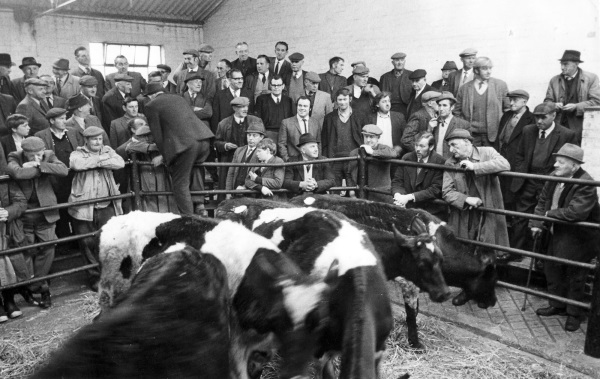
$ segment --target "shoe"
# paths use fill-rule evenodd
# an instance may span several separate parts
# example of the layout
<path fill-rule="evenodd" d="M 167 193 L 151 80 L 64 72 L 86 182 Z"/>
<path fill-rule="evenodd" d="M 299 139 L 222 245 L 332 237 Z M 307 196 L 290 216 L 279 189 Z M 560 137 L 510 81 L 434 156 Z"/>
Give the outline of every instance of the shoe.
<path fill-rule="evenodd" d="M 0 323 L 4 323 L 4 322 L 8 321 L 8 317 L 5 312 L 4 309 L 4 308 L 0 300 Z"/>
<path fill-rule="evenodd" d="M 13 319 L 21 316 L 23 314 L 20 310 L 16 305 L 12 299 L 7 300 L 6 298 L 4 304 L 4 309 L 8 317 L 8 318 Z"/>
<path fill-rule="evenodd" d="M 547 306 L 549 307 L 540 308 L 535 311 L 537 315 L 546 317 L 549 316 L 559 315 L 563 316 L 566 315 L 566 309 L 564 308 L 558 308 L 551 306 Z"/>
<path fill-rule="evenodd" d="M 46 309 L 52 306 L 51 296 L 49 291 L 47 291 L 42 293 L 41 301 L 39 302 L 39 306 L 44 309 Z"/>
<path fill-rule="evenodd" d="M 580 327 L 581 322 L 585 320 L 585 316 L 578 316 L 568 315 L 565 325 L 565 331 L 571 331 L 569 332 L 577 331 Z"/>
<path fill-rule="evenodd" d="M 30 305 L 34 305 L 38 306 L 39 305 L 39 301 L 33 296 L 33 294 L 29 288 L 21 287 L 22 288 L 18 288 L 18 293 L 22 296 L 26 303 Z"/>

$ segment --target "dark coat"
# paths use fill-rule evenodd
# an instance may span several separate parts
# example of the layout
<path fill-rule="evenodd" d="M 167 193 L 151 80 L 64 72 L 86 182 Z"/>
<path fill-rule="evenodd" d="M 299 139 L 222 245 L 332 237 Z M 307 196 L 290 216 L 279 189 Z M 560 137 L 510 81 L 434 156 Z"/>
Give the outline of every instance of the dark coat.
<path fill-rule="evenodd" d="M 174 79 L 177 84 L 176 86 L 175 93 L 182 96 L 188 89 L 185 79 L 189 76 L 194 75 L 203 75 L 204 77 L 202 84 L 201 92 L 203 96 L 207 101 L 212 102 L 216 94 L 217 87 L 216 86 L 216 77 L 214 73 L 210 71 L 204 69 L 198 66 L 196 71 L 192 74 L 187 68 L 181 70 L 174 75 Z"/>
<path fill-rule="evenodd" d="M 23 115 L 27 117 L 29 121 L 30 131 L 30 135 L 33 135 L 38 132 L 51 126 L 45 116 L 47 110 L 42 108 L 41 103 L 39 104 L 29 96 L 26 96 L 18 105 L 15 112 Z"/>
<path fill-rule="evenodd" d="M 123 104 L 124 98 L 119 90 L 115 87 L 110 90 L 106 93 L 102 99 L 103 106 L 105 115 L 103 117 L 104 122 L 109 125 L 110 125 L 112 121 L 121 117 L 124 116 L 125 112 L 123 109 Z"/>
<path fill-rule="evenodd" d="M 417 111 L 422 108 L 423 108 L 422 99 L 422 95 L 427 92 L 433 90 L 433 89 L 430 85 L 426 84 L 424 88 L 419 94 L 417 97 L 415 89 L 411 90 L 411 91 L 409 103 L 407 109 L 407 117 L 409 117 Z"/>
<path fill-rule="evenodd" d="M 5 163 L 8 158 L 8 155 L 12 152 L 16 152 L 17 150 L 16 145 L 12 136 L 12 134 L 8 135 L 7 135 L 0 138 L 0 143 L 2 146 Z"/>
<path fill-rule="evenodd" d="M 274 193 L 272 197 L 265 196 L 260 192 L 263 186 L 267 187 L 269 189 L 281 189 L 283 184 L 285 173 L 285 167 L 265 167 L 264 170 L 259 167 L 255 167 L 248 170 L 257 174 L 258 176 L 254 181 L 250 180 L 249 177 L 246 178 L 245 183 L 246 188 L 253 190 L 258 191 L 258 197 L 278 201 L 285 201 L 286 198 L 285 194 L 279 193 Z M 272 164 L 283 163 L 282 159 L 276 156 L 274 156 L 265 163 Z"/>
<path fill-rule="evenodd" d="M 275 106 L 275 102 L 270 94 L 267 94 L 258 96 L 254 109 L 254 115 L 262 119 L 266 129 L 270 129 L 278 132 L 282 120 L 294 116 L 293 115 L 293 106 L 291 98 L 289 96 L 282 94 L 281 96 L 280 103 L 283 108 L 283 119 L 279 120 L 270 120 L 268 116 L 270 108 Z"/>
<path fill-rule="evenodd" d="M 109 120 L 105 120 L 105 115 L 104 106 L 101 99 L 95 97 L 95 96 L 91 98 L 92 105 L 93 103 L 93 108 L 90 110 L 92 115 L 96 116 L 100 121 L 104 129 L 108 134 L 110 131 L 110 122 L 107 121 Z"/>
<path fill-rule="evenodd" d="M 5 94 L 0 94 L 0 137 L 9 135 L 13 132 L 7 127 L 6 120 L 8 117 L 16 112 L 16 103 L 13 97 Z"/>
<path fill-rule="evenodd" d="M 574 222 L 585 222 L 600 223 L 600 209 L 596 187 L 579 184 L 565 183 L 564 188 L 559 198 L 557 209 L 551 210 L 552 198 L 558 182 L 547 181 L 544 186 L 534 213 L 538 215 L 543 215 L 565 221 Z M 553 224 L 553 231 L 550 252 L 552 256 L 584 262 L 588 262 L 599 253 L 599 231 L 595 229 L 578 227 L 573 225 Z M 587 172 L 580 168 L 574 175 L 574 179 L 594 180 Z M 536 220 L 530 220 L 530 227 L 550 227 L 549 223 Z"/>
<path fill-rule="evenodd" d="M 140 73 L 131 71 L 127 71 L 129 72 L 125 73 L 133 78 L 131 92 L 131 97 L 136 97 L 144 91 L 145 91 L 147 83 Z M 105 88 L 107 92 L 114 88 L 115 88 L 115 83 L 114 78 L 117 73 L 107 74 L 105 82 Z"/>
<path fill-rule="evenodd" d="M 221 161 L 226 162 L 231 162 L 234 154 L 236 150 L 225 150 L 225 143 L 236 143 L 239 147 L 246 144 L 246 137 L 244 137 L 244 141 L 236 141 L 232 140 L 232 129 L 234 121 L 234 117 L 233 114 L 226 118 L 219 123 L 215 136 L 214 147 L 220 153 Z M 248 115 L 244 121 L 246 126 L 247 127 L 254 123 L 258 123 L 262 125 L 262 120 L 255 116 Z"/>
<path fill-rule="evenodd" d="M 325 163 L 323 164 L 313 164 L 312 172 L 312 176 L 317 183 L 317 189 L 313 192 L 322 194 L 335 185 L 335 178 L 329 163 Z M 299 166 L 290 166 L 286 167 L 283 187 L 289 191 L 288 196 L 290 198 L 304 193 L 299 186 L 300 182 L 304 180 L 304 175 L 303 166 L 297 165 Z M 290 158 L 289 162 L 298 162 L 303 160 L 302 156 L 298 156 Z M 323 156 L 319 156 L 316 160 L 327 159 Z"/>
<path fill-rule="evenodd" d="M 200 120 L 203 120 L 208 127 L 213 113 L 212 104 L 212 98 L 210 101 L 203 96 L 202 92 L 197 94 L 193 101 L 192 100 L 189 91 L 183 93 L 183 97 L 189 105 L 192 110 Z M 194 107 L 198 107 L 203 109 L 194 112 Z"/>
<path fill-rule="evenodd" d="M 437 126 L 433 131 L 428 123 L 427 125 L 427 131 L 431 132 L 434 135 L 436 143 L 440 138 L 444 138 L 456 129 L 462 129 L 469 130 L 470 124 L 466 121 L 460 118 L 453 116 L 450 122 L 446 131 L 445 135 L 440 137 L 440 130 Z M 443 152 L 436 152 L 441 155 L 445 158 L 449 158 L 451 154 L 450 153 L 447 143 L 443 143 Z"/>
<path fill-rule="evenodd" d="M 97 91 L 96 96 L 100 101 L 108 89 L 106 89 L 105 79 L 102 73 L 96 69 L 90 68 L 91 71 L 89 75 L 90 75 L 97 79 L 98 83 L 97 86 Z M 70 71 L 70 74 L 75 76 L 80 77 L 87 75 L 78 65 Z"/>
<path fill-rule="evenodd" d="M 390 116 L 392 128 L 392 137 L 393 147 L 398 151 L 404 152 L 404 149 L 402 149 L 402 138 L 404 131 L 406 127 L 406 120 L 403 114 L 399 112 L 390 111 Z M 377 125 L 377 113 L 371 113 L 368 117 L 368 123 Z"/>
<path fill-rule="evenodd" d="M 449 86 L 449 91 L 452 92 L 455 97 L 457 96 L 460 85 L 464 71 L 462 68 L 450 74 L 448 78 Z"/>
<path fill-rule="evenodd" d="M 427 131 L 431 117 L 425 108 L 421 108 L 421 109 L 411 115 L 408 119 L 407 124 L 402 137 L 401 144 L 404 151 L 414 151 L 414 140 L 418 134 L 422 132 Z"/>
<path fill-rule="evenodd" d="M 52 98 L 53 102 L 52 106 L 51 108 L 46 98 L 46 103 L 48 103 L 48 109 L 53 108 L 61 108 L 66 109 L 67 107 L 67 99 L 66 99 L 63 97 L 56 95 L 53 94 Z"/>
<path fill-rule="evenodd" d="M 398 193 L 403 195 L 408 194 L 413 194 L 415 198 L 414 202 L 411 201 L 406 204 L 406 208 L 416 208 L 425 210 L 439 217 L 447 212 L 446 206 L 442 204 L 435 204 L 432 200 L 442 199 L 443 170 L 424 168 L 417 175 L 417 168 L 410 166 L 397 166 L 395 174 L 392 180 L 392 195 Z M 434 151 L 432 151 L 427 162 L 428 163 L 444 165 L 446 160 L 443 157 Z M 403 161 L 418 162 L 417 155 L 414 151 L 401 157 Z"/>
<path fill-rule="evenodd" d="M 331 158 L 335 157 L 334 149 L 337 141 L 337 132 L 335 127 L 336 119 L 339 115 L 338 111 L 334 110 L 325 116 L 325 117 L 321 134 L 321 150 L 324 155 Z M 357 148 L 363 144 L 364 140 L 362 136 L 362 127 L 368 123 L 366 121 L 361 114 L 352 113 L 348 121 L 350 124 L 352 137 L 355 143 L 355 145 L 350 150 Z"/>
<path fill-rule="evenodd" d="M 412 72 L 413 71 L 404 69 L 401 76 L 400 91 L 400 99 L 390 99 L 393 107 L 406 116 L 408 107 L 411 97 L 412 83 L 409 77 Z M 382 91 L 386 91 L 392 93 L 395 76 L 393 69 L 381 76 L 380 81 L 380 87 Z"/>
<path fill-rule="evenodd" d="M 527 173 L 531 172 L 531 165 L 536 142 L 539 134 L 539 128 L 534 124 L 525 126 L 522 130 L 522 136 L 516 156 L 514 171 L 516 172 Z M 546 162 L 545 167 L 548 174 L 553 171 L 553 167 L 555 162 L 555 158 L 552 154 L 557 152 L 566 143 L 576 143 L 576 133 L 560 125 L 555 124 L 555 128 L 549 136 L 550 153 L 545 160 Z M 510 190 L 514 193 L 518 192 L 526 181 L 521 178 L 513 178 Z"/>
<path fill-rule="evenodd" d="M 233 99 L 233 95 L 230 89 L 228 88 L 223 90 L 219 90 L 218 89 L 213 101 L 213 114 L 211 118 L 211 131 L 216 132 L 219 122 L 235 113 L 230 103 Z M 250 101 L 248 112 L 248 114 L 254 113 L 254 95 L 246 88 L 244 87 L 240 89 L 240 95 L 243 97 L 247 97 Z"/>
<path fill-rule="evenodd" d="M 257 62 L 255 58 L 249 57 L 248 56 L 247 60 L 242 63 L 239 59 L 239 58 L 231 62 L 232 64 L 232 69 L 239 69 L 242 73 L 244 77 L 244 78 L 249 75 L 253 74 L 257 72 L 256 64 Z"/>
<path fill-rule="evenodd" d="M 288 61 L 284 59 L 283 63 L 279 66 L 281 66 L 278 74 L 282 78 L 284 83 L 287 83 L 292 74 L 292 70 L 291 63 Z M 273 73 L 275 73 L 275 64 L 276 60 L 275 56 L 270 58 L 269 70 Z"/>
<path fill-rule="evenodd" d="M 444 83 L 444 79 L 439 79 L 441 80 L 434 81 L 431 85 L 431 87 L 441 92 L 442 91 L 449 91 L 450 89 L 449 80 L 445 80 L 445 86 Z"/>
<path fill-rule="evenodd" d="M 255 97 L 255 101 L 258 96 L 262 95 L 264 93 L 259 93 L 257 97 L 256 93 L 255 94 L 257 83 L 260 77 L 260 75 L 257 71 L 256 73 L 250 74 L 245 77 L 244 86 L 244 88 L 248 89 L 253 95 Z M 271 78 L 272 78 L 274 74 L 273 72 L 269 70 L 268 77 L 268 79 L 266 79 L 266 83 L 270 92 L 271 89 Z"/>
<path fill-rule="evenodd" d="M 16 103 L 16 99 L 14 96 L 15 92 L 14 83 L 13 83 L 8 75 L 3 75 L 5 76 L 0 76 L 0 93 L 11 96 L 15 101 Z"/>
<path fill-rule="evenodd" d="M 321 91 L 329 93 L 331 98 L 331 102 L 335 102 L 335 94 L 339 89 L 347 86 L 347 82 L 346 78 L 340 75 L 332 75 L 329 71 L 318 75 L 320 76 L 321 81 L 318 88 Z"/>
<path fill-rule="evenodd" d="M 85 145 L 85 138 L 83 134 L 83 130 L 72 116 L 65 124 L 67 128 L 67 130 L 71 130 L 76 136 L 78 146 L 82 146 Z M 90 126 L 102 127 L 101 123 L 97 117 L 92 115 L 88 115 L 84 120 L 86 130 Z M 106 146 L 111 146 L 111 142 L 106 132 L 103 132 L 103 144 Z"/>
<path fill-rule="evenodd" d="M 52 132 L 50 128 L 38 132 L 34 136 L 41 138 L 44 142 L 46 149 L 54 151 L 54 145 L 53 141 Z M 66 131 L 67 136 L 72 147 L 73 151 L 75 151 L 79 145 L 76 130 L 69 128 L 67 128 Z"/>
<path fill-rule="evenodd" d="M 157 145 L 164 158 L 166 165 L 169 165 L 176 156 L 190 147 L 195 142 L 212 138 L 214 135 L 206 124 L 199 120 L 190 107 L 182 97 L 176 95 L 163 93 L 159 95 L 146 106 L 146 114 L 152 134 L 154 137 Z"/>
<path fill-rule="evenodd" d="M 25 83 L 25 76 L 14 79 L 11 81 L 13 90 L 13 96 L 16 102 L 19 103 L 25 98 L 27 94 L 25 90 L 24 81 Z"/>

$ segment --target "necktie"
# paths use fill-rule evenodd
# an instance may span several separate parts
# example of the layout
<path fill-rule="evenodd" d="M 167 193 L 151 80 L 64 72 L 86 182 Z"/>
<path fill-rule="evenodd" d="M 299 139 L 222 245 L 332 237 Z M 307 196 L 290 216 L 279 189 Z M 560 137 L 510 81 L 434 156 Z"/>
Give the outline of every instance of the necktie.
<path fill-rule="evenodd" d="M 483 86 L 484 82 L 482 81 L 480 81 L 479 84 L 479 89 L 481 90 Z"/>
<path fill-rule="evenodd" d="M 52 108 L 53 107 L 53 103 L 51 97 L 48 97 L 46 98 L 49 108 Z"/>
<path fill-rule="evenodd" d="M 279 97 L 276 97 L 275 103 L 278 104 L 279 104 L 280 100 Z"/>
<path fill-rule="evenodd" d="M 462 84 L 466 83 L 467 77 L 468 76 L 467 72 L 464 72 L 463 81 L 462 79 Z"/>
<path fill-rule="evenodd" d="M 57 93 L 60 94 L 62 85 L 61 80 L 58 76 L 56 79 L 56 85 Z"/>
<path fill-rule="evenodd" d="M 251 156 L 254 149 L 248 149 L 246 156 L 246 158 L 249 158 Z"/>
<path fill-rule="evenodd" d="M 276 67 L 275 71 L 278 75 L 279 73 L 280 65 L 280 61 L 278 61 Z"/>
<path fill-rule="evenodd" d="M 43 103 L 45 102 L 40 101 L 40 103 L 39 101 L 40 107 L 43 111 L 45 114 L 48 111 L 47 104 Z"/>
<path fill-rule="evenodd" d="M 417 175 L 419 175 L 422 169 L 423 168 L 419 167 L 417 169 Z M 424 163 L 423 159 L 419 159 L 418 163 L 419 162 L 420 163 Z"/>
<path fill-rule="evenodd" d="M 263 86 L 265 84 L 266 80 L 266 78 L 264 74 L 262 74 L 262 80 Z"/>
<path fill-rule="evenodd" d="M 304 127 L 304 133 L 308 133 L 308 129 L 306 119 L 303 119 Z"/>
<path fill-rule="evenodd" d="M 541 133 L 540 137 L 541 139 L 545 139 L 546 137 L 545 130 L 542 130 Z"/>

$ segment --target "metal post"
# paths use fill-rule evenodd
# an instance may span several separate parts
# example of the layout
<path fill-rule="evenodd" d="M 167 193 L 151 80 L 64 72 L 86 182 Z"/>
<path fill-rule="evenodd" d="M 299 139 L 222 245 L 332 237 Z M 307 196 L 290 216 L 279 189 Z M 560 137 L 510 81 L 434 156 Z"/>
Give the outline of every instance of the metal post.
<path fill-rule="evenodd" d="M 591 303 L 590 317 L 588 322 L 584 350 L 585 354 L 595 358 L 600 358 L 600 257 L 597 257 L 597 260 L 594 278 Z"/>
<path fill-rule="evenodd" d="M 142 205 L 140 192 L 141 192 L 140 184 L 139 167 L 136 153 L 132 153 L 131 156 L 132 163 L 131 167 L 132 179 L 132 188 L 134 193 L 133 204 L 133 210 L 143 210 Z"/>
<path fill-rule="evenodd" d="M 363 148 L 359 148 L 358 172 L 357 173 L 358 198 L 362 199 L 366 198 L 365 188 L 366 182 L 366 153 Z"/>

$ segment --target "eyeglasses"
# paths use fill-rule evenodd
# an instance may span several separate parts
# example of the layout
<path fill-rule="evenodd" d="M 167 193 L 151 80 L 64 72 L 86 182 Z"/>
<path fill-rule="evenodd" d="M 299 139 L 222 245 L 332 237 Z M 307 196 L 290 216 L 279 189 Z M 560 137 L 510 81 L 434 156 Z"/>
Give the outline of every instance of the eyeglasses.
<path fill-rule="evenodd" d="M 271 84 L 271 87 L 281 87 L 284 85 L 282 84 Z"/>
<path fill-rule="evenodd" d="M 164 74 L 168 72 L 164 70 L 163 70 L 158 71 L 162 74 Z"/>
<path fill-rule="evenodd" d="M 243 77 L 235 78 L 232 77 L 231 80 L 243 80 Z"/>

